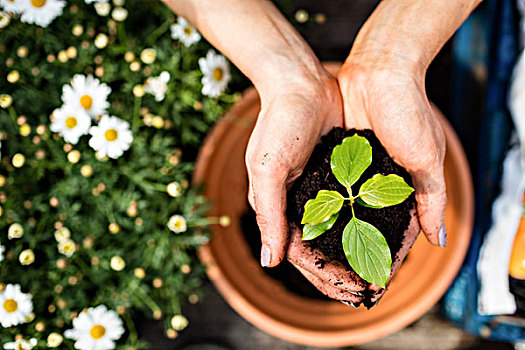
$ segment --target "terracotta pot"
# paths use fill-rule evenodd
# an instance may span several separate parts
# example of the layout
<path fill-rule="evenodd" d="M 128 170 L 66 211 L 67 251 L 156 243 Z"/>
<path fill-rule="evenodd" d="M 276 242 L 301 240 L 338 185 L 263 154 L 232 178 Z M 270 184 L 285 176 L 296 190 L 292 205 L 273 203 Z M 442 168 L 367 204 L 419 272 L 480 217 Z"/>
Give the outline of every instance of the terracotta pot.
<path fill-rule="evenodd" d="M 201 249 L 201 259 L 207 266 L 208 276 L 225 299 L 240 315 L 257 327 L 279 338 L 301 344 L 328 347 L 353 345 L 373 340 L 401 329 L 420 317 L 440 299 L 458 272 L 467 250 L 471 234 L 473 218 L 473 190 L 470 171 L 461 145 L 451 126 L 445 119 L 440 120 L 446 134 L 447 148 L 445 166 L 448 200 L 446 212 L 446 225 L 448 233 L 448 246 L 444 249 L 431 246 L 421 234 L 412 249 L 406 262 L 402 265 L 381 302 L 370 310 L 363 308 L 353 309 L 338 302 L 313 299 L 298 296 L 264 273 L 258 262 L 252 255 L 241 229 L 240 218 L 247 210 L 247 175 L 244 160 L 246 146 L 260 108 L 260 102 L 256 89 L 250 88 L 244 94 L 242 98 L 216 126 L 206 139 L 197 161 L 194 177 L 195 184 L 204 183 L 206 196 L 214 203 L 209 215 L 230 215 L 231 225 L 225 228 L 216 225 L 212 227 L 213 240 Z M 333 72 L 337 71 L 338 65 L 329 63 L 328 68 Z"/>

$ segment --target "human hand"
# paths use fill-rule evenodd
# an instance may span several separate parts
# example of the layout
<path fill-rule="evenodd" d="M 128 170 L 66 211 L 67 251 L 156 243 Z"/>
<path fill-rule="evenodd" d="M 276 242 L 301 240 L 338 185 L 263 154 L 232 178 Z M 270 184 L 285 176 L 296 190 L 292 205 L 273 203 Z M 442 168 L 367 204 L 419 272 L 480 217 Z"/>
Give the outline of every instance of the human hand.
<path fill-rule="evenodd" d="M 415 70 L 394 68 L 379 64 L 368 58 L 356 58 L 351 55 L 338 74 L 343 100 L 346 128 L 372 129 L 391 157 L 408 171 L 412 177 L 416 195 L 418 216 L 422 228 L 428 239 L 434 245 L 446 246 L 446 230 L 444 224 L 444 218 L 446 203 L 446 191 L 443 167 L 445 152 L 445 137 L 437 116 L 439 112 L 427 99 L 424 87 L 424 73 Z"/>
<path fill-rule="evenodd" d="M 341 262 L 328 259 L 317 249 L 312 251 L 307 241 L 303 241 L 301 229 L 292 223 L 290 226 L 291 236 L 287 254 L 288 260 L 319 290 L 324 294 L 331 298 L 341 301 L 350 306 L 356 307 L 364 302 L 366 307 L 372 307 L 382 297 L 386 290 L 383 288 L 368 283 L 362 279 L 353 271 L 348 271 L 346 267 Z M 411 220 L 408 228 L 405 232 L 405 239 L 401 248 L 392 260 L 393 261 L 389 280 L 387 282 L 387 287 L 400 266 L 420 231 L 419 223 L 415 207 L 411 212 Z M 317 261 L 327 261 L 323 266 L 318 265 Z"/>
<path fill-rule="evenodd" d="M 273 75 L 274 84 L 264 84 L 271 89 L 259 89 L 261 100 L 261 110 L 247 148 L 246 159 L 249 181 L 249 201 L 257 216 L 257 220 L 261 233 L 262 246 L 261 255 L 261 265 L 271 267 L 278 265 L 285 256 L 289 238 L 288 225 L 286 214 L 286 197 L 287 189 L 296 178 L 300 175 L 321 135 L 325 134 L 334 127 L 343 126 L 342 102 L 338 85 L 334 77 L 324 70 L 318 63 L 313 70 L 302 67 L 290 76 Z M 307 258 L 312 253 L 308 253 L 303 257 Z"/>
<path fill-rule="evenodd" d="M 443 168 L 445 149 L 445 138 L 437 116 L 440 112 L 427 99 L 424 87 L 424 74 L 408 64 L 389 67 L 386 61 L 376 62 L 373 57 L 350 56 L 337 74 L 343 98 L 345 128 L 372 129 L 391 157 L 411 174 L 413 181 L 417 203 L 417 213 L 404 237 L 401 249 L 394 260 L 388 284 L 418 236 L 420 225 L 429 241 L 435 245 L 446 246 L 446 230 L 444 226 L 444 218 L 446 203 L 446 192 Z M 374 292 L 373 301 L 379 300 L 386 290 L 372 284 L 369 289 Z"/>

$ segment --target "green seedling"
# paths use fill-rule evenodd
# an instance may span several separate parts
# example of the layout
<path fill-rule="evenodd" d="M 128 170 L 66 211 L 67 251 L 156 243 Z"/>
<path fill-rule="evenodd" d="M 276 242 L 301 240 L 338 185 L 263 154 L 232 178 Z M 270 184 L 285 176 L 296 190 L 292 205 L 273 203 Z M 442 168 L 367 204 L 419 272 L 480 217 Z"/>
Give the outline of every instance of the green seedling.
<path fill-rule="evenodd" d="M 354 208 L 355 203 L 366 207 L 379 209 L 401 203 L 407 199 L 414 190 L 400 176 L 392 174 L 388 175 L 377 174 L 363 183 L 357 195 L 353 196 L 352 187 L 371 164 L 372 160 L 372 148 L 367 139 L 357 135 L 353 135 L 344 139 L 342 143 L 334 148 L 331 157 L 331 170 L 335 177 L 346 189 L 348 193 L 348 198 L 336 191 L 320 190 L 315 198 L 308 201 L 305 205 L 305 210 L 302 218 L 303 230 L 303 240 L 312 240 L 333 227 L 345 202 L 349 203 L 352 213 L 352 218 L 344 229 L 342 239 L 343 248 L 349 264 L 360 277 L 369 282 L 385 288 L 390 273 L 392 261 L 389 247 L 384 236 L 376 227 L 355 217 Z"/>

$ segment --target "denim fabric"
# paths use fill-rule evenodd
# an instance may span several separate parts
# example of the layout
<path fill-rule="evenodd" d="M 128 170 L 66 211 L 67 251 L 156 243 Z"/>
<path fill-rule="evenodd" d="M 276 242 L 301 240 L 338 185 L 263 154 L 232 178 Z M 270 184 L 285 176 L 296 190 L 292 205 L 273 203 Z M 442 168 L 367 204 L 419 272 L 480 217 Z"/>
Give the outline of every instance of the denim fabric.
<path fill-rule="evenodd" d="M 509 143 L 512 123 L 507 106 L 507 94 L 514 65 L 517 59 L 519 43 L 518 35 L 519 21 L 515 0 L 489 0 L 467 20 L 459 30 L 454 42 L 453 54 L 455 66 L 455 80 L 453 92 L 453 112 L 450 118 L 452 123 L 460 134 L 474 130 L 479 126 L 479 142 L 476 155 L 469 154 L 469 159 L 475 159 L 473 171 L 475 181 L 476 209 L 474 228 L 470 247 L 463 266 L 457 278 L 445 296 L 443 302 L 443 310 L 445 315 L 457 324 L 468 331 L 494 340 L 515 341 L 525 338 L 525 329 L 507 322 L 500 317 L 482 316 L 477 311 L 478 280 L 476 266 L 484 235 L 490 226 L 491 204 L 498 193 L 502 162 Z M 465 124 L 464 120 L 474 120 L 467 112 L 469 108 L 464 105 L 465 95 L 470 95 L 468 80 L 473 78 L 470 72 L 481 63 L 487 67 L 487 79 L 484 102 L 484 113 L 478 117 L 480 125 Z"/>

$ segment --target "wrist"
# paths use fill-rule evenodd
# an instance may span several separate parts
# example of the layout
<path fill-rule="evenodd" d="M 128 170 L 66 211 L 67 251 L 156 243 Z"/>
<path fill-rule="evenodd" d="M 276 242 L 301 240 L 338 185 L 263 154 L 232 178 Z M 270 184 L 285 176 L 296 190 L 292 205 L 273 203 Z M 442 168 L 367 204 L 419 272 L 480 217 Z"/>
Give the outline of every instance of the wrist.
<path fill-rule="evenodd" d="M 413 23 L 414 18 L 428 15 L 429 9 L 425 8 L 424 4 L 410 0 L 403 0 L 399 1 L 382 1 L 360 30 L 355 40 L 347 61 L 357 65 L 372 67 L 379 69 L 395 71 L 410 74 L 415 76 L 424 75 L 429 65 L 439 50 L 442 44 L 440 36 L 426 33 L 426 29 L 422 23 Z"/>
<path fill-rule="evenodd" d="M 387 25 L 384 25 L 380 28 L 366 28 L 370 31 L 358 36 L 344 65 L 352 64 L 362 67 L 368 67 L 375 70 L 389 71 L 423 78 L 429 65 L 435 56 L 423 43 L 401 31 L 394 32 L 389 30 Z"/>
<path fill-rule="evenodd" d="M 280 50 L 262 57 L 260 61 L 253 64 L 254 70 L 247 72 L 247 76 L 251 80 L 261 96 L 263 98 L 277 94 L 281 94 L 287 91 L 306 92 L 304 93 L 313 92 L 328 81 L 333 78 L 324 68 L 309 48 L 305 50 Z"/>

